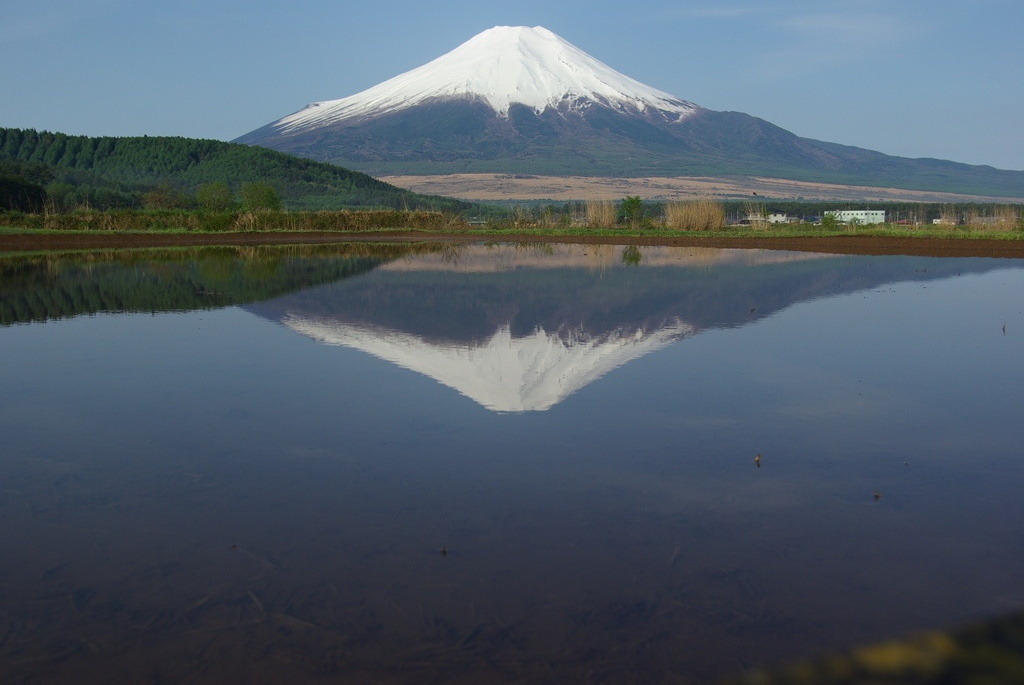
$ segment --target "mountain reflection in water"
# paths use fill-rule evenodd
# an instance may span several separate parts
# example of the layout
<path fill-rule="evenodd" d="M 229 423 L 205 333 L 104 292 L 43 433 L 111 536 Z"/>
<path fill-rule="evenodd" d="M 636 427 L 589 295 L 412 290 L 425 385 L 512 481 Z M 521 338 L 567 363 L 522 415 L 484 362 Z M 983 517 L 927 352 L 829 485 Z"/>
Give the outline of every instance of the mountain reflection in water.
<path fill-rule="evenodd" d="M 1022 397 L 1024 382 L 1023 260 L 848 256 L 683 248 L 432 244 L 210 249 L 0 258 L 0 682 L 72 683 L 695 683 L 870 642 L 1008 613 L 1024 604 Z"/>
<path fill-rule="evenodd" d="M 706 329 L 746 325 L 800 301 L 859 290 L 902 279 L 927 280 L 971 269 L 992 269 L 992 260 L 972 260 L 945 268 L 937 261 L 930 271 L 910 268 L 908 258 L 886 258 L 867 270 L 847 257 L 819 254 L 701 248 L 648 247 L 641 250 L 643 269 L 629 265 L 618 246 L 470 246 L 398 259 L 355 278 L 304 290 L 248 308 L 320 343 L 354 348 L 437 380 L 493 411 L 544 411 L 619 366 Z"/>

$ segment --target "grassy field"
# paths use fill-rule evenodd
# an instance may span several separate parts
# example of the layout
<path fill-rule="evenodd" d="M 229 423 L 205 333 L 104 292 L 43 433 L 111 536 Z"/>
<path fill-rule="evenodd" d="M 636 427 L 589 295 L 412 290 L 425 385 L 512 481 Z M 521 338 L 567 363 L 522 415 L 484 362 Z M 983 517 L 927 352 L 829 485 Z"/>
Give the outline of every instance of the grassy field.
<path fill-rule="evenodd" d="M 6 233 L 142 232 L 235 233 L 278 231 L 347 232 L 390 230 L 446 232 L 498 237 L 504 234 L 575 237 L 583 236 L 670 237 L 693 233 L 740 237 L 822 237 L 855 235 L 896 237 L 1024 239 L 1024 220 L 1020 216 L 1004 217 L 998 222 L 976 220 L 958 224 L 879 224 L 862 226 L 806 224 L 725 225 L 723 216 L 712 202 L 668 204 L 665 217 L 647 217 L 640 221 L 616 221 L 612 203 L 590 203 L 584 216 L 577 218 L 516 215 L 479 222 L 471 222 L 456 214 L 434 211 L 316 211 L 310 212 L 260 211 L 211 212 L 188 210 L 78 210 L 73 212 L 32 214 L 15 212 L 0 214 L 0 229 Z"/>
<path fill-rule="evenodd" d="M 83 210 L 58 214 L 0 213 L 0 253 L 55 250 L 83 250 L 207 245 L 314 244 L 353 242 L 497 241 L 510 242 L 560 242 L 791 250 L 851 254 L 909 254 L 925 256 L 971 256 L 1024 258 L 1024 229 L 1018 216 L 1002 222 L 981 221 L 976 224 L 869 225 L 865 226 L 794 224 L 724 225 L 713 207 L 696 208 L 687 216 L 646 217 L 626 224 L 621 216 L 612 221 L 608 203 L 592 207 L 580 217 L 518 213 L 484 221 L 470 221 L 459 215 L 433 211 L 413 211 L 209 212 L 190 210 Z M 671 224 L 692 228 L 670 228 Z"/>

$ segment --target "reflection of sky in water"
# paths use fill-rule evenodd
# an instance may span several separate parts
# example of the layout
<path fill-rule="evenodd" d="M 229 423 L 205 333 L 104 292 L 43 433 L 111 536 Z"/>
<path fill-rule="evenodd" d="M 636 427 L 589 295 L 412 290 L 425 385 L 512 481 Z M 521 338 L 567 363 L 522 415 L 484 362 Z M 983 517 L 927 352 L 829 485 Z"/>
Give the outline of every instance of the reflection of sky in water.
<path fill-rule="evenodd" d="M 1019 608 L 1024 603 L 1019 451 L 1024 369 L 1024 269 L 1008 260 L 998 270 L 929 280 L 890 282 L 830 296 L 779 298 L 769 315 L 700 331 L 611 370 L 543 412 L 496 414 L 439 382 L 358 350 L 324 345 L 265 318 L 275 305 L 180 314 L 102 315 L 0 329 L 3 389 L 0 408 L 3 545 L 0 598 L 8 639 L 0 649 L 9 676 L 41 673 L 54 678 L 81 670 L 135 675 L 127 654 L 142 654 L 151 668 L 191 662 L 224 680 L 322 673 L 387 673 L 393 667 L 412 680 L 448 672 L 570 680 L 581 674 L 627 672 L 654 679 L 675 672 L 704 678 L 736 671 L 738 663 L 768 663 Z M 333 293 L 368 293 L 392 276 L 375 271 L 334 287 Z M 869 270 L 881 258 L 843 258 Z M 40 660 L 14 660 L 12 649 Z"/>

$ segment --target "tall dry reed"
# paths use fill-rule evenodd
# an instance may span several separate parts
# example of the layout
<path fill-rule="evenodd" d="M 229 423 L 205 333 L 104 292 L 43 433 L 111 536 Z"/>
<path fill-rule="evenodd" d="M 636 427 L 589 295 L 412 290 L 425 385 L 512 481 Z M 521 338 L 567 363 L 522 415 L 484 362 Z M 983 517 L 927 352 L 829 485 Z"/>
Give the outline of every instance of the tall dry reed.
<path fill-rule="evenodd" d="M 977 209 L 968 212 L 965 216 L 964 223 L 972 229 L 986 231 L 1011 231 L 1020 228 L 1021 215 L 1019 207 L 1012 205 L 998 205 L 993 207 L 991 213 Z"/>
<path fill-rule="evenodd" d="M 1000 225 L 1008 229 L 1024 229 L 1024 210 L 1021 205 L 1001 205 L 996 207 L 994 215 Z"/>
<path fill-rule="evenodd" d="M 744 209 L 746 213 L 746 220 L 753 229 L 760 230 L 768 229 L 769 225 L 767 218 L 767 211 L 764 205 L 756 202 L 749 201 L 744 204 Z"/>
<path fill-rule="evenodd" d="M 951 205 L 945 205 L 940 209 L 939 224 L 945 226 L 957 226 L 959 223 L 959 215 L 956 207 Z"/>
<path fill-rule="evenodd" d="M 719 230 L 725 225 L 725 211 L 721 203 L 705 198 L 694 200 L 668 203 L 665 207 L 665 223 L 667 227 L 678 230 L 699 231 L 714 231 Z"/>
<path fill-rule="evenodd" d="M 614 226 L 616 222 L 616 208 L 614 203 L 606 200 L 600 201 L 595 201 L 586 202 L 586 222 L 588 227 L 595 228 L 610 228 Z"/>

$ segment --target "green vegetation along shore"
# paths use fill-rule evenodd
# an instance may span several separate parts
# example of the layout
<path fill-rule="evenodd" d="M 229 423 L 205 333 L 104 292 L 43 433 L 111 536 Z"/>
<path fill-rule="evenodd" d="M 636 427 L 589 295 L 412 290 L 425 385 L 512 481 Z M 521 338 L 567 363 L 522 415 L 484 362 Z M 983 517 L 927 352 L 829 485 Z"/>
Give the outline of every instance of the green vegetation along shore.
<path fill-rule="evenodd" d="M 1017 205 L 995 205 L 951 213 L 934 222 L 860 224 L 856 220 L 844 223 L 826 210 L 820 220 L 773 222 L 765 212 L 749 211 L 741 223 L 727 223 L 725 206 L 707 199 L 663 204 L 643 203 L 636 197 L 628 197 L 619 203 L 593 202 L 563 208 L 558 212 L 550 206 L 527 209 L 521 208 L 476 219 L 459 212 L 432 210 L 372 210 L 306 211 L 222 209 L 78 209 L 66 212 L 0 211 L 0 231 L 9 235 L 53 233 L 170 233 L 193 234 L 289 232 L 321 232 L 345 234 L 370 231 L 417 231 L 499 237 L 511 235 L 562 238 L 622 238 L 669 239 L 684 236 L 713 236 L 717 238 L 768 238 L 864 236 L 910 238 L 975 239 L 1024 241 L 1024 216 Z"/>
<path fill-rule="evenodd" d="M 994 233 L 929 229 L 916 232 L 903 228 L 864 228 L 829 231 L 817 230 L 728 228 L 717 231 L 644 230 L 621 227 L 612 229 L 503 227 L 452 225 L 436 229 L 426 227 L 413 230 L 402 225 L 356 230 L 314 230 L 269 228 L 265 230 L 227 231 L 148 230 L 130 231 L 94 230 L 53 230 L 4 227 L 0 217 L 0 256 L 53 251 L 85 251 L 214 245 L 248 246 L 265 245 L 304 245 L 351 243 L 562 242 L 584 244 L 649 245 L 786 250 L 846 254 L 896 254 L 930 256 L 967 256 L 1024 258 L 1024 233 L 1016 231 Z"/>

